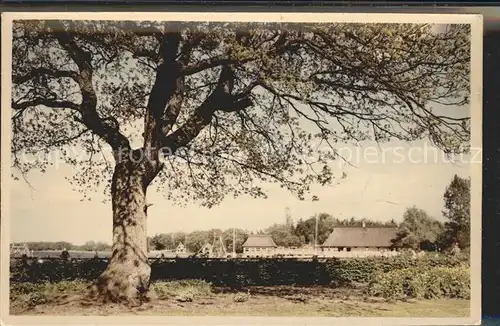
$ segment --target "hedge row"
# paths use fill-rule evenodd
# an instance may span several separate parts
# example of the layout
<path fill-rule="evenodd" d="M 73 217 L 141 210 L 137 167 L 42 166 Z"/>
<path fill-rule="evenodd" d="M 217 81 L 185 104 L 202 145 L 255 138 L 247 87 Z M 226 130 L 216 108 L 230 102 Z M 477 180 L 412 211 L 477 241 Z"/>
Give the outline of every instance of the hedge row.
<path fill-rule="evenodd" d="M 210 259 L 172 259 L 158 260 L 151 263 L 152 270 L 151 281 L 159 281 L 189 279 L 201 279 L 216 285 L 236 287 L 250 285 L 347 285 L 353 282 L 368 283 L 376 272 L 387 273 L 394 270 L 413 268 L 428 269 L 434 267 L 452 267 L 459 266 L 463 261 L 453 257 L 426 258 L 414 259 L 402 257 L 376 257 L 378 258 L 301 260 L 287 259 L 242 259 L 232 260 Z M 51 260 L 40 263 L 33 261 L 11 263 L 11 282 L 58 282 L 64 280 L 94 280 L 103 272 L 107 265 L 107 261 L 91 260 L 64 262 L 57 260 Z"/>
<path fill-rule="evenodd" d="M 414 298 L 419 299 L 433 299 L 445 297 L 452 298 L 470 299 L 470 268 L 464 265 L 454 267 L 435 267 L 428 269 L 424 269 L 420 267 L 415 267 L 391 271 L 387 273 L 375 273 L 368 287 L 368 294 L 375 296 L 380 296 L 385 298 L 394 299 Z"/>

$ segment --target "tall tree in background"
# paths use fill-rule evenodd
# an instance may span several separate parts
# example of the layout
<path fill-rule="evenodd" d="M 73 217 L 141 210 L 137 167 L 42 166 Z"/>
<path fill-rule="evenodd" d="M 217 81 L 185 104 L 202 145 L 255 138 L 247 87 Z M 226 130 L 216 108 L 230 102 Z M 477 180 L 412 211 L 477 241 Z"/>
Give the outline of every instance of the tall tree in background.
<path fill-rule="evenodd" d="M 438 221 L 430 216 L 423 210 L 413 206 L 406 210 L 403 217 L 403 221 L 400 225 L 397 237 L 394 241 L 394 244 L 408 248 L 417 249 L 430 250 L 434 249 L 438 238 L 443 231 L 443 225 Z"/>
<path fill-rule="evenodd" d="M 146 191 L 153 182 L 171 200 L 177 203 L 195 200 L 206 206 L 217 204 L 228 194 L 266 197 L 257 181 L 276 182 L 303 199 L 308 198 L 311 183 L 328 184 L 334 179 L 328 164 L 337 157 L 335 144 L 364 140 L 387 141 L 393 139 L 412 141 L 426 137 L 448 154 L 468 150 L 470 118 L 434 112 L 435 104 L 451 108 L 469 104 L 470 26 L 454 24 L 438 31 L 430 24 L 256 24 L 107 21 L 15 21 L 13 27 L 12 150 L 14 167 L 24 178 L 31 169 L 46 170 L 54 160 L 34 159 L 58 151 L 58 158 L 77 167 L 73 180 L 82 191 L 104 184 L 111 198 L 113 226 L 113 251 L 107 268 L 96 282 L 95 291 L 103 300 L 132 301 L 149 289 L 150 268 L 147 261 Z M 329 151 L 318 151 L 318 145 L 331 147 Z"/>
<path fill-rule="evenodd" d="M 293 226 L 285 224 L 275 224 L 266 229 L 266 233 L 271 235 L 274 241 L 277 246 L 292 247 L 299 247 L 303 244 L 300 237 L 295 234 L 294 231 Z"/>
<path fill-rule="evenodd" d="M 189 252 L 196 253 L 207 243 L 212 243 L 213 241 L 213 234 L 208 231 L 195 231 L 188 234 L 185 244 L 186 247 Z"/>
<path fill-rule="evenodd" d="M 173 247 L 172 241 L 170 240 L 171 238 L 169 235 L 165 234 L 157 234 L 150 238 L 150 244 L 149 249 L 152 250 L 159 250 L 172 249 Z"/>
<path fill-rule="evenodd" d="M 314 244 L 315 239 L 316 225 L 316 218 L 318 225 L 318 235 L 317 244 L 322 244 L 328 237 L 333 230 L 333 227 L 337 224 L 338 220 L 337 220 L 330 215 L 326 213 L 321 213 L 306 220 L 299 220 L 295 228 L 295 234 L 301 239 L 303 239 L 303 244 Z"/>
<path fill-rule="evenodd" d="M 92 251 L 101 251 L 108 250 L 111 248 L 110 247 L 107 243 L 101 242 L 96 242 L 92 240 L 91 240 L 89 241 L 88 241 L 80 247 L 81 250 Z"/>
<path fill-rule="evenodd" d="M 444 232 L 441 241 L 445 247 L 449 247 L 452 243 L 457 242 L 462 249 L 470 246 L 470 178 L 462 178 L 457 175 L 455 175 L 444 193 L 444 207 L 443 214 L 446 219 Z"/>
<path fill-rule="evenodd" d="M 235 249 L 236 253 L 242 253 L 243 251 L 243 245 L 247 239 L 248 237 L 248 232 L 244 230 L 240 229 L 236 229 L 235 232 Z M 233 229 L 226 229 L 222 234 L 222 238 L 228 252 L 232 252 L 233 248 Z"/>

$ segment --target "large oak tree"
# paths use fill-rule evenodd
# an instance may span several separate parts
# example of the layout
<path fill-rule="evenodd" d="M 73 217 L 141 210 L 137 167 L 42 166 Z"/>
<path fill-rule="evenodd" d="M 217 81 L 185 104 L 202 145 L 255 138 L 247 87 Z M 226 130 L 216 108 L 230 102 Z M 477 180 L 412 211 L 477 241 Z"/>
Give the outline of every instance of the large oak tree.
<path fill-rule="evenodd" d="M 85 190 L 100 184 L 108 185 L 112 206 L 113 232 L 113 253 L 107 268 L 96 282 L 97 293 L 105 300 L 132 300 L 148 290 L 150 273 L 147 257 L 146 217 L 147 213 L 146 191 L 153 182 L 164 188 L 168 199 L 177 202 L 196 200 L 207 206 L 219 203 L 226 194 L 266 196 L 258 181 L 277 182 L 302 198 L 307 197 L 311 183 L 329 184 L 333 177 L 328 163 L 336 158 L 336 144 L 364 140 L 387 141 L 391 139 L 410 141 L 427 138 L 448 154 L 467 150 L 469 138 L 469 119 L 451 112 L 455 107 L 469 104 L 470 44 L 470 25 L 435 26 L 420 24 L 257 24 L 108 21 L 52 21 L 15 21 L 13 27 L 12 149 L 14 166 L 24 177 L 31 168 L 45 170 L 52 162 L 40 154 L 58 151 L 60 158 L 76 166 L 73 182 Z M 436 105 L 449 108 L 449 115 L 433 110 Z M 319 145 L 331 149 L 317 151 Z"/>

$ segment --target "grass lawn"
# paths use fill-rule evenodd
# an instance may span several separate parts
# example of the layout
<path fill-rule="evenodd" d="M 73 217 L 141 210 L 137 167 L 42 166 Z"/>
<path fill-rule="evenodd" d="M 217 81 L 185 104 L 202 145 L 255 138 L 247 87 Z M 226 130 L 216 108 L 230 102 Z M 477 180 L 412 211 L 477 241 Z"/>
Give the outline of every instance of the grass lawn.
<path fill-rule="evenodd" d="M 10 315 L 42 315 L 51 316 L 74 315 L 123 315 L 190 316 L 285 316 L 380 317 L 468 317 L 470 300 L 449 299 L 429 300 L 388 301 L 380 298 L 365 297 L 360 290 L 324 287 L 298 287 L 288 286 L 266 287 L 247 287 L 239 295 L 233 290 L 222 288 L 212 288 L 202 283 L 191 284 L 187 282 L 164 282 L 155 285 L 156 297 L 150 302 L 138 307 L 131 307 L 115 304 L 101 305 L 84 300 L 81 296 L 82 291 L 65 285 L 56 289 L 52 285 L 41 290 L 45 299 L 39 300 L 34 304 L 23 296 L 31 296 L 30 293 L 17 296 L 11 302 Z M 182 302 L 189 291 L 192 301 Z M 244 301 L 235 302 L 235 296 L 242 296 Z M 61 295 L 67 299 L 61 300 Z"/>

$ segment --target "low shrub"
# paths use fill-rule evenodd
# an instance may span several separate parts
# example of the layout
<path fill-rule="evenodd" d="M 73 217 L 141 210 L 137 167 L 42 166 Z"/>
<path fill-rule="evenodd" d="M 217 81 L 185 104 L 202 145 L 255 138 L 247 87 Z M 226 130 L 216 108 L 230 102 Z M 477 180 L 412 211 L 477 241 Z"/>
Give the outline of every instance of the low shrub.
<path fill-rule="evenodd" d="M 470 268 L 466 265 L 451 267 L 440 267 L 424 268 L 421 266 L 399 269 L 388 272 L 376 272 L 368 286 L 367 291 L 369 295 L 382 297 L 395 300 L 408 298 L 423 299 L 448 298 L 453 298 L 470 299 Z"/>
<path fill-rule="evenodd" d="M 250 294 L 248 293 L 247 293 L 240 292 L 236 293 L 233 299 L 234 302 L 238 302 L 239 303 L 248 301 L 250 297 Z"/>
<path fill-rule="evenodd" d="M 28 307 L 34 307 L 38 305 L 44 304 L 48 302 L 48 298 L 44 292 L 34 292 L 23 296 L 21 301 L 24 301 Z"/>
<path fill-rule="evenodd" d="M 43 284 L 22 283 L 11 285 L 10 294 L 10 300 L 15 304 L 31 308 L 38 305 L 43 304 L 48 302 L 45 285 Z"/>
<path fill-rule="evenodd" d="M 436 257 L 430 255 L 415 259 L 410 256 L 390 257 L 378 257 L 359 259 L 344 259 L 327 261 L 326 266 L 327 272 L 333 283 L 342 286 L 350 285 L 354 283 L 369 283 L 375 274 L 383 274 L 404 269 L 420 269 L 424 270 L 436 267 L 454 267 L 463 265 L 468 267 L 468 261 L 465 261 L 459 257 L 445 256 L 441 255 Z"/>
<path fill-rule="evenodd" d="M 159 299 L 164 299 L 170 297 L 176 297 L 191 296 L 195 297 L 202 296 L 208 296 L 212 295 L 213 291 L 212 284 L 204 281 L 194 279 L 196 280 L 182 280 L 178 281 L 158 282 L 153 282 L 151 285 L 151 289 L 155 291 Z"/>

